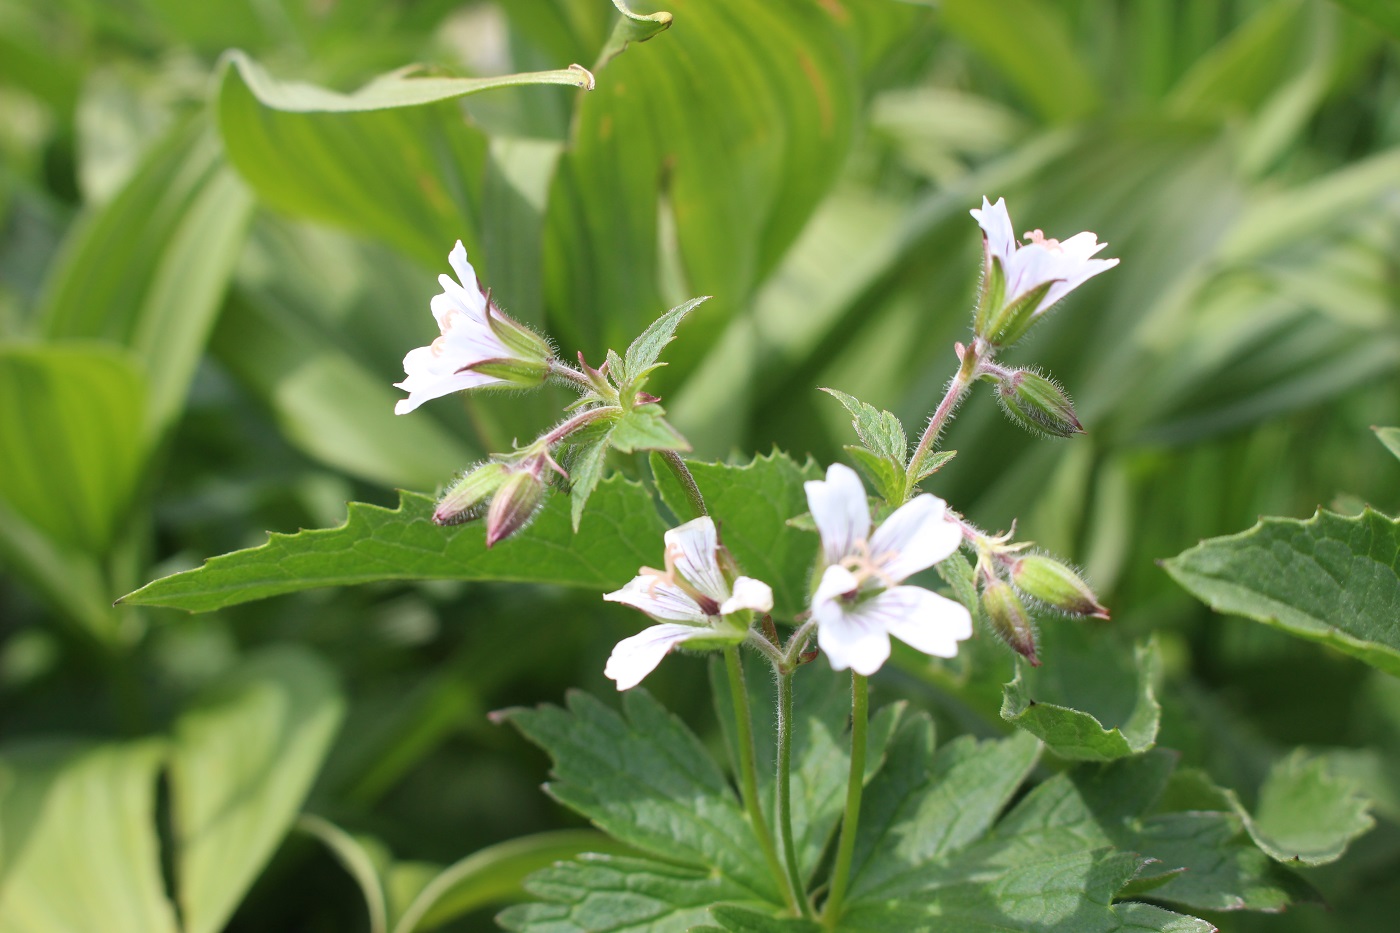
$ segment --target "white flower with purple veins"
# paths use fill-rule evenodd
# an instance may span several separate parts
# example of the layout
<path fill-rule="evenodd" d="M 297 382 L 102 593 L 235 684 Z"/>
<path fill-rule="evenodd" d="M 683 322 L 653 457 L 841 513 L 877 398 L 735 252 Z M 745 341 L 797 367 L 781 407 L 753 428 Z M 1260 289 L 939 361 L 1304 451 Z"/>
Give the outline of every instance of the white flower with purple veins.
<path fill-rule="evenodd" d="M 867 676 L 877 671 L 890 655 L 890 635 L 925 653 L 943 658 L 956 655 L 959 642 L 972 634 L 971 616 L 965 606 L 920 587 L 901 585 L 906 578 L 950 556 L 961 543 L 961 529 L 946 518 L 946 502 L 930 494 L 922 494 L 897 509 L 873 534 L 866 490 L 855 472 L 842 464 L 830 465 L 825 481 L 810 481 L 804 484 L 811 514 L 820 532 L 826 565 L 810 607 L 817 625 L 818 643 L 836 670 L 850 669 Z"/>
<path fill-rule="evenodd" d="M 459 280 L 443 274 L 438 277 L 444 291 L 432 298 L 430 306 L 441 333 L 429 346 L 412 349 L 404 359 L 405 379 L 394 385 L 409 392 L 409 397 L 396 402 L 395 414 L 408 414 L 426 401 L 462 390 L 503 383 L 531 385 L 543 382 L 550 348 L 538 335 L 504 315 L 481 289 L 462 242 L 458 240 L 448 259 Z"/>
<path fill-rule="evenodd" d="M 665 532 L 665 571 L 642 567 L 640 574 L 619 590 L 605 595 L 603 599 L 631 606 L 662 622 L 616 644 L 605 668 L 605 675 L 616 681 L 619 691 L 635 687 L 673 649 L 690 641 L 696 647 L 736 644 L 744 640 L 753 612 L 768 613 L 773 606 L 772 588 L 759 580 L 734 574 L 731 560 L 720 544 L 714 521 L 707 515 Z"/>
<path fill-rule="evenodd" d="M 1038 229 L 1025 233 L 1025 243 L 1018 242 L 1003 197 L 993 204 L 984 197 L 982 208 L 969 211 L 984 231 L 987 272 L 989 282 L 997 275 L 998 267 L 1003 287 L 998 308 L 986 309 L 987 316 L 994 319 L 1002 308 L 1009 308 L 1038 289 L 1048 286 L 1034 303 L 1017 316 L 1013 333 L 997 335 L 992 343 L 1010 343 L 1025 332 L 1026 328 L 1070 292 L 1089 279 L 1117 265 L 1118 259 L 1092 259 L 1108 245 L 1098 242 L 1094 232 L 1084 231 L 1062 241 L 1047 237 Z"/>

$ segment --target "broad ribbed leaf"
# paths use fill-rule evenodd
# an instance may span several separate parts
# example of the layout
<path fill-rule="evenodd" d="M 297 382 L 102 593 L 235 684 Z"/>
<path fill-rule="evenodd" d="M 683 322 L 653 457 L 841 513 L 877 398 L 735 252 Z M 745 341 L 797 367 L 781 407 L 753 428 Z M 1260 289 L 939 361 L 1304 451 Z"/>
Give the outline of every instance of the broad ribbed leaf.
<path fill-rule="evenodd" d="M 484 545 L 484 528 L 480 522 L 443 528 L 432 523 L 433 498 L 405 491 L 396 509 L 351 502 L 347 523 L 337 528 L 272 535 L 268 544 L 209 559 L 204 566 L 157 580 L 122 599 L 127 602 L 201 612 L 300 590 L 392 580 L 505 580 L 559 584 L 604 590 L 622 586 L 641 566 L 659 563 L 664 528 L 649 496 L 640 485 L 617 477 L 600 483 L 577 536 L 572 529 L 567 496 L 554 495 L 527 529 L 488 550 Z"/>
<path fill-rule="evenodd" d="M 1220 612 L 1246 616 L 1295 635 L 1331 646 L 1400 677 L 1400 523 L 1370 509 L 1352 518 L 1321 510 L 1307 521 L 1267 517 L 1248 532 L 1205 541 L 1162 564 L 1179 584 Z"/>
<path fill-rule="evenodd" d="M 270 648 L 237 668 L 230 676 L 210 687 L 175 723 L 170 778 L 179 899 L 186 933 L 215 933 L 222 930 L 243 896 L 290 829 L 321 766 L 343 717 L 344 705 L 332 672 L 319 658 L 302 648 Z"/>
<path fill-rule="evenodd" d="M 67 745 L 52 743 L 7 747 L 0 756 L 0 933 L 63 933 L 100 930 L 104 933 L 177 933 L 174 909 L 165 895 L 155 821 L 157 779 L 166 754 L 165 742 L 150 740 L 126 745 Z"/>

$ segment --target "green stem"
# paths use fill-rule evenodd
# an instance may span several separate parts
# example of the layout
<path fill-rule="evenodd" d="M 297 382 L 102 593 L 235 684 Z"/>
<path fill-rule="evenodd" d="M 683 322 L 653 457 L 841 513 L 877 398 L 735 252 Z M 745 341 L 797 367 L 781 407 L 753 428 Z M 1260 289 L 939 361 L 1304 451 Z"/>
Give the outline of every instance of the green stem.
<path fill-rule="evenodd" d="M 840 918 L 849 881 L 862 797 L 866 755 L 868 718 L 868 681 L 866 677 L 852 672 L 852 728 L 850 765 L 845 812 L 832 877 L 830 894 L 823 909 L 823 925 L 828 929 L 834 929 Z"/>
<path fill-rule="evenodd" d="M 725 649 L 724 653 L 736 723 L 741 795 L 751 823 L 773 877 L 784 887 L 789 905 L 796 913 L 799 909 L 798 892 L 793 889 L 778 857 L 770 831 L 763 812 L 758 790 L 756 760 L 749 702 L 738 646 Z"/>
<path fill-rule="evenodd" d="M 807 897 L 796 855 L 791 816 L 791 754 L 793 689 L 792 684 L 793 673 L 790 669 L 778 671 L 777 774 L 777 783 L 776 787 L 778 830 L 790 886 L 797 894 L 799 911 L 804 918 L 813 919 L 813 913 Z"/>
<path fill-rule="evenodd" d="M 964 349 L 959 369 L 949 384 L 944 397 L 933 414 L 908 464 L 906 487 L 911 493 L 916 483 L 917 471 L 924 457 L 932 447 L 970 386 L 978 371 L 978 364 L 984 359 L 991 359 L 992 350 L 979 337 Z"/>
<path fill-rule="evenodd" d="M 658 452 L 663 461 L 682 486 L 693 513 L 692 517 L 697 518 L 708 514 L 708 510 L 703 496 L 693 475 L 689 470 L 679 453 L 673 450 L 663 450 Z"/>

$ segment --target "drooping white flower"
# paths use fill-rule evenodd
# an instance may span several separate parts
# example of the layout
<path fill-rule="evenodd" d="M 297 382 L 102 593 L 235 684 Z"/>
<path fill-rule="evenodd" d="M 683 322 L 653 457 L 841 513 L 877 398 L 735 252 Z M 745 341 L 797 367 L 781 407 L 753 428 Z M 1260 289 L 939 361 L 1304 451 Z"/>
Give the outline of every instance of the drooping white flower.
<path fill-rule="evenodd" d="M 605 595 L 603 599 L 631 606 L 662 622 L 616 644 L 605 668 L 605 676 L 615 680 L 620 691 L 634 687 L 657 666 L 666 654 L 687 641 L 734 644 L 743 640 L 748 628 L 728 618 L 742 612 L 769 613 L 774 602 L 770 586 L 747 576 L 737 576 L 732 583 L 720 563 L 721 551 L 716 526 L 710 517 L 704 516 L 665 532 L 665 571 L 643 567 L 640 574 L 619 590 Z"/>
<path fill-rule="evenodd" d="M 1018 242 L 1003 197 L 993 204 L 984 197 L 982 208 L 969 211 L 984 231 L 988 282 L 1000 273 L 1004 285 L 999 306 L 978 314 L 988 322 L 988 332 L 979 335 L 991 338 L 996 330 L 994 343 L 1014 341 L 1038 318 L 1069 293 L 1090 278 L 1117 265 L 1120 260 L 1091 258 L 1108 246 L 1097 241 L 1096 234 L 1085 230 L 1063 241 L 1048 238 L 1038 229 L 1025 233 L 1025 243 Z M 1023 309 L 1014 322 L 1004 321 L 997 325 L 998 313 L 1047 283 L 1049 287 L 1034 305 Z"/>
<path fill-rule="evenodd" d="M 943 560 L 959 548 L 961 529 L 946 518 L 946 502 L 924 493 L 897 509 L 874 533 L 865 488 L 855 472 L 842 464 L 832 464 L 824 481 L 808 481 L 805 486 L 810 512 L 820 532 L 826 565 L 812 601 L 811 612 L 817 624 L 818 642 L 836 671 L 850 668 L 863 675 L 874 674 L 890 655 L 890 635 L 930 655 L 954 657 L 960 641 L 972 635 L 971 617 L 965 606 L 920 587 L 901 584 L 906 578 Z"/>
<path fill-rule="evenodd" d="M 441 333 L 429 346 L 412 349 L 404 358 L 405 379 L 394 385 L 409 392 L 409 397 L 396 402 L 395 413 L 401 415 L 411 412 L 424 402 L 458 391 L 501 383 L 538 384 L 544 380 L 549 352 L 548 345 L 536 334 L 505 316 L 482 291 L 460 239 L 449 255 L 449 263 L 458 276 L 456 280 L 445 274 L 438 276 L 444 291 L 431 299 L 430 306 Z"/>

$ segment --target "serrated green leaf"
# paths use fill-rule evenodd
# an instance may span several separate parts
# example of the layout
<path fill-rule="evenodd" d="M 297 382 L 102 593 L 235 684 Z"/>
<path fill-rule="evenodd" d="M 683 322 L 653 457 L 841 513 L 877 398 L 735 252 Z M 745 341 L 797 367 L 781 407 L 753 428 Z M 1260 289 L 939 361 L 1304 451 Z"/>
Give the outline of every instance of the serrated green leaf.
<path fill-rule="evenodd" d="M 1320 510 L 1308 521 L 1266 517 L 1248 532 L 1207 540 L 1162 564 L 1179 584 L 1219 612 L 1246 616 L 1303 638 L 1323 643 L 1400 677 L 1400 522 L 1368 509 L 1358 516 L 1348 517 Z"/>
<path fill-rule="evenodd" d="M 1300 749 L 1275 764 L 1260 791 L 1254 814 L 1238 808 L 1247 829 L 1260 848 L 1278 861 L 1311 865 L 1326 864 L 1340 858 L 1351 841 L 1372 828 L 1374 821 L 1369 814 L 1369 802 L 1359 796 L 1353 782 L 1332 775 L 1325 760 L 1311 757 Z"/>
<path fill-rule="evenodd" d="M 853 426 L 862 443 L 872 453 L 897 463 L 902 470 L 906 466 L 907 448 L 907 438 L 903 427 L 898 418 L 889 412 L 877 409 L 848 394 L 829 388 L 820 389 L 836 398 L 853 417 Z"/>
<path fill-rule="evenodd" d="M 620 841 L 649 854 L 705 872 L 717 869 L 729 884 L 739 886 L 747 896 L 779 903 L 781 898 L 750 826 L 729 783 L 696 737 L 642 689 L 624 693 L 625 718 L 584 693 L 570 693 L 567 710 L 552 706 L 509 710 L 499 715 L 551 754 L 555 779 L 546 787 L 551 795 Z M 540 893 L 539 886 L 531 882 L 531 890 Z"/>
<path fill-rule="evenodd" d="M 986 626 L 986 620 L 981 607 L 981 601 L 978 595 L 974 568 L 959 549 L 937 564 L 935 568 L 939 575 L 951 588 L 956 599 Z"/>
<path fill-rule="evenodd" d="M 1299 876 L 1283 868 L 1257 847 L 1245 831 L 1242 820 L 1233 812 L 1194 811 L 1159 814 L 1143 820 L 1132 845 L 1159 861 L 1145 868 L 1122 893 L 1122 897 L 1145 897 L 1190 910 L 1223 910 L 1279 911 L 1295 903 L 1321 901 L 1318 892 Z"/>
<path fill-rule="evenodd" d="M 170 774 L 179 899 L 186 933 L 215 933 L 222 930 L 247 890 L 289 830 L 337 732 L 344 713 L 344 703 L 330 667 L 308 651 L 294 646 L 267 649 L 206 690 L 174 725 Z"/>
<path fill-rule="evenodd" d="M 1107 761 L 1145 752 L 1154 746 L 1162 712 L 1155 696 L 1155 683 L 1160 675 L 1160 649 L 1154 639 L 1135 647 L 1133 668 L 1124 669 L 1110 643 L 1101 637 L 1102 649 L 1059 653 L 1043 669 L 1033 670 L 1026 663 L 1018 663 L 1016 677 L 1003 688 L 1002 718 L 1039 737 L 1058 757 L 1087 761 Z M 1099 715 L 1053 701 L 1062 697 L 1093 708 Z M 1114 716 L 1118 724 L 1107 727 L 1100 717 Z"/>
<path fill-rule="evenodd" d="M 149 740 L 121 745 L 76 745 L 50 742 L 8 746 L 0 754 L 0 884 L 0 933 L 103 930 L 113 933 L 177 933 L 175 913 L 165 893 L 155 821 L 157 779 L 168 749 L 162 740 Z"/>
<path fill-rule="evenodd" d="M 845 445 L 843 448 L 870 481 L 879 496 L 887 504 L 896 505 L 903 504 L 907 479 L 903 466 L 857 445 Z"/>
<path fill-rule="evenodd" d="M 695 307 L 708 300 L 710 296 L 702 296 L 688 301 L 670 310 L 657 319 L 630 344 L 625 355 L 623 371 L 613 374 L 620 384 L 631 382 L 646 374 L 656 363 L 665 347 L 674 339 L 675 331 L 681 322 Z"/>
<path fill-rule="evenodd" d="M 1373 429 L 1380 441 L 1398 458 L 1400 458 L 1400 428 L 1392 427 L 1375 427 Z"/>
<path fill-rule="evenodd" d="M 647 492 L 640 485 L 616 476 L 600 483 L 594 495 L 595 509 L 584 517 L 580 534 L 574 536 L 566 496 L 553 496 L 528 528 L 488 551 L 484 546 L 484 528 L 478 523 L 443 528 L 432 523 L 433 498 L 405 491 L 396 510 L 352 502 L 346 524 L 337 528 L 273 535 L 265 545 L 212 558 L 199 568 L 156 580 L 122 599 L 127 602 L 201 612 L 305 589 L 393 580 L 455 579 L 542 582 L 604 590 L 620 587 L 643 565 L 657 565 L 664 527 Z"/>
<path fill-rule="evenodd" d="M 786 521 L 807 512 L 803 482 L 820 478 L 820 470 L 812 460 L 799 466 L 788 454 L 777 451 L 768 456 L 760 456 L 743 465 L 714 464 L 686 461 L 719 528 L 721 539 L 734 555 L 744 573 L 768 584 L 774 591 L 774 617 L 787 620 L 806 609 L 808 579 L 818 545 L 817 541 L 804 535 L 793 535 Z M 672 484 L 657 485 L 668 507 L 678 515 L 689 514 L 688 505 L 674 497 L 679 487 Z"/>
<path fill-rule="evenodd" d="M 630 453 L 640 450 L 665 450 L 688 451 L 691 445 L 664 419 L 664 410 L 654 403 L 636 407 L 624 412 L 617 420 L 608 436 L 608 442 L 611 447 L 625 453 Z"/>
<path fill-rule="evenodd" d="M 718 902 L 751 900 L 751 892 L 713 873 L 655 861 L 604 856 L 586 856 L 578 860 L 561 863 L 533 875 L 525 884 L 528 891 L 543 901 L 509 908 L 496 918 L 505 929 L 522 933 L 655 933 L 687 931 L 710 920 L 709 907 Z"/>
<path fill-rule="evenodd" d="M 886 766 L 867 788 L 853 859 L 850 891 L 852 904 L 882 897 L 878 892 L 919 868 L 956 852 L 985 835 L 1039 758 L 1039 744 L 1024 734 L 999 742 L 979 743 L 970 737 L 959 738 L 933 756 L 933 726 L 926 717 L 914 717 L 901 729 L 891 745 Z"/>
<path fill-rule="evenodd" d="M 570 510 L 572 527 L 577 534 L 588 501 L 603 476 L 609 444 L 605 433 L 598 437 L 574 446 L 566 465 L 570 479 Z"/>
<path fill-rule="evenodd" d="M 919 482 L 937 472 L 957 455 L 957 450 L 941 451 L 931 449 L 921 458 L 913 473 L 915 483 Z"/>
<path fill-rule="evenodd" d="M 731 906 L 717 906 L 710 911 L 723 929 L 732 933 L 820 933 L 822 927 L 804 919 L 785 917 L 777 917 L 744 908 Z"/>

